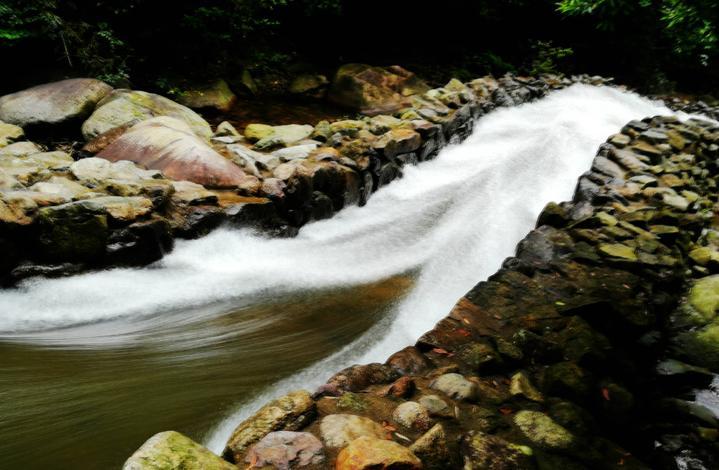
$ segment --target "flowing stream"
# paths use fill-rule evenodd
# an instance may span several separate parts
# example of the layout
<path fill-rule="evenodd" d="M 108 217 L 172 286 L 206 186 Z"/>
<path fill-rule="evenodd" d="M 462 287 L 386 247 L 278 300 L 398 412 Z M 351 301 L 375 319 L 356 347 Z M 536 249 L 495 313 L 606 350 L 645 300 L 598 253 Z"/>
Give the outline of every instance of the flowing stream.
<path fill-rule="evenodd" d="M 115 468 L 150 435 L 169 428 L 181 431 L 219 452 L 234 426 L 267 400 L 295 388 L 313 389 L 337 370 L 357 362 L 383 361 L 393 352 L 409 344 L 445 315 L 468 289 L 497 270 L 532 226 L 545 203 L 570 199 L 578 176 L 589 168 L 598 145 L 632 119 L 671 113 L 667 108 L 635 95 L 611 89 L 576 85 L 534 103 L 496 111 L 482 118 L 466 142 L 444 149 L 436 159 L 404 170 L 404 177 L 377 192 L 365 207 L 346 208 L 332 219 L 308 224 L 295 239 L 268 239 L 246 231 L 221 229 L 202 239 L 179 243 L 175 251 L 160 262 L 144 269 L 118 269 L 60 279 L 27 281 L 17 289 L 0 292 L 0 468 L 52 468 L 93 469 Z"/>

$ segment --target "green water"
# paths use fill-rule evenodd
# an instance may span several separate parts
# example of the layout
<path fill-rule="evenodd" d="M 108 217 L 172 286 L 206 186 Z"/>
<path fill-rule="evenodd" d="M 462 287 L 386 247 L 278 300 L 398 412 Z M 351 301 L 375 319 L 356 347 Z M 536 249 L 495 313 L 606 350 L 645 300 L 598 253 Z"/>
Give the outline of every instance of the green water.
<path fill-rule="evenodd" d="M 119 468 L 125 459 L 150 436 L 159 431 L 174 429 L 202 441 L 218 422 L 241 403 L 249 400 L 272 383 L 289 376 L 351 343 L 388 314 L 392 306 L 407 290 L 411 282 L 406 278 L 396 278 L 380 283 L 347 289 L 307 293 L 275 298 L 245 299 L 242 307 L 215 306 L 136 320 L 122 320 L 50 332 L 28 338 L 0 338 L 0 469 L 98 469 Z"/>

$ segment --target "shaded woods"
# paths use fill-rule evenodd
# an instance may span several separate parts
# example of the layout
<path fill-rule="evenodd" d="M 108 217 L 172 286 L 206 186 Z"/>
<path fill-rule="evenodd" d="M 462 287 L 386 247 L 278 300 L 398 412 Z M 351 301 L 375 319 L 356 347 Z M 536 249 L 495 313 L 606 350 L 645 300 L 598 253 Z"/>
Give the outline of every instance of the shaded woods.
<path fill-rule="evenodd" d="M 649 91 L 677 90 L 695 92 L 710 92 L 717 84 L 717 28 L 719 12 L 713 0 L 514 0 L 488 1 L 448 0 L 441 2 L 329 0 L 223 0 L 199 1 L 99 0 L 0 0 L 0 59 L 5 70 L 13 70 L 0 79 L 0 92 L 65 76 L 90 75 L 114 84 L 138 86 L 168 92 L 177 81 L 220 76 L 231 82 L 242 82 L 243 71 L 259 81 L 262 91 L 281 91 L 288 77 L 307 71 L 332 71 L 339 63 L 362 62 L 381 64 L 401 63 L 437 83 L 452 76 L 466 79 L 487 73 L 538 73 L 552 71 L 606 74 Z"/>

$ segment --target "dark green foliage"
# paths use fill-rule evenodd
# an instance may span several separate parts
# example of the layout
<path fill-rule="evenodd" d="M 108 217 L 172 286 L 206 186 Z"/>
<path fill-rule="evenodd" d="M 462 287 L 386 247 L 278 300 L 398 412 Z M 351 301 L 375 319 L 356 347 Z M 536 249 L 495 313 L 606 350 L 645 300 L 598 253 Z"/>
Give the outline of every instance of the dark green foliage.
<path fill-rule="evenodd" d="M 655 90 L 676 82 L 685 87 L 710 89 L 717 84 L 719 10 L 715 0 L 446 0 L 439 5 L 403 0 L 119 0 L 0 0 L 0 61 L 25 66 L 0 79 L 0 92 L 61 76 L 93 75 L 116 85 L 171 88 L 178 77 L 191 80 L 223 76 L 231 82 L 246 69 L 255 77 L 265 74 L 272 83 L 288 79 L 298 70 L 322 70 L 330 75 L 338 64 L 349 62 L 404 65 L 439 83 L 454 74 L 464 79 L 486 73 L 583 72 L 617 76 L 621 80 Z"/>

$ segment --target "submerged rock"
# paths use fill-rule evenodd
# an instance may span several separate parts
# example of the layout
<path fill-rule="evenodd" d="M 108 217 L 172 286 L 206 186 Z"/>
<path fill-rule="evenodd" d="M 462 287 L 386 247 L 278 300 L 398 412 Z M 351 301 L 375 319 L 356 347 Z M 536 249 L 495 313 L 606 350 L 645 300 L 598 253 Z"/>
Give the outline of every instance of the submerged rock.
<path fill-rule="evenodd" d="M 112 91 L 112 87 L 99 80 L 87 78 L 75 78 L 41 85 L 8 95 L 0 97 L 0 120 L 23 127 L 35 125 L 56 125 L 79 119 L 83 119 L 91 114 L 96 104 Z"/>
<path fill-rule="evenodd" d="M 135 90 L 126 90 L 120 89 L 114 91 L 98 103 L 95 110 L 82 126 L 82 133 L 86 140 L 90 141 L 96 137 L 114 128 L 134 121 L 137 122 L 161 116 L 171 117 L 184 122 L 192 132 L 202 139 L 209 140 L 212 135 L 211 127 L 202 117 L 188 108 L 159 95 Z"/>
<path fill-rule="evenodd" d="M 173 470 L 177 469 L 190 470 L 236 470 L 237 467 L 222 459 L 189 438 L 175 431 L 165 431 L 157 434 L 150 438 L 124 463 L 122 470 Z"/>
<path fill-rule="evenodd" d="M 471 431 L 462 439 L 462 453 L 465 470 L 531 470 L 535 468 L 531 457 L 533 453 L 531 448 L 511 443 L 497 436 L 489 435 L 481 432 Z"/>

